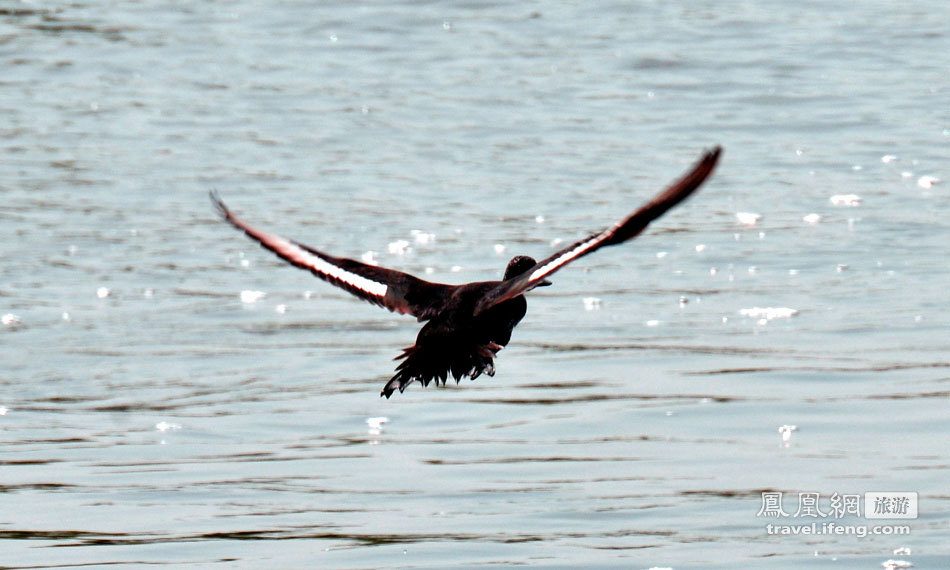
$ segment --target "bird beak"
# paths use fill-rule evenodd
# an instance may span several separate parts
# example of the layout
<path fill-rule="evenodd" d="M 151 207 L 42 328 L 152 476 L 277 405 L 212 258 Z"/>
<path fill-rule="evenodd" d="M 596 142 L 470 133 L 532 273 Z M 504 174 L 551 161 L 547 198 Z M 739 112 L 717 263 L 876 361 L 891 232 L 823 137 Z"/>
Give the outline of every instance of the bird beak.
<path fill-rule="evenodd" d="M 539 287 L 548 286 L 553 285 L 551 284 L 553 283 L 546 279 L 542 279 L 535 287 Z"/>

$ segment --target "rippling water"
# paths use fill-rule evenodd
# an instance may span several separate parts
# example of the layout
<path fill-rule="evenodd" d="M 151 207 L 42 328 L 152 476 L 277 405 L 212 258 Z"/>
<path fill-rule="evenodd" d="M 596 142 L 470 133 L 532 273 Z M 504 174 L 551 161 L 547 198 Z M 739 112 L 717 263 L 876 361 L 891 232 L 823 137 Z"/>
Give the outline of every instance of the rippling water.
<path fill-rule="evenodd" d="M 309 2 L 80 2 L 0 3 L 0 303 L 3 371 L 0 377 L 0 565 L 7 567 L 166 564 L 249 567 L 513 566 L 878 568 L 889 559 L 947 568 L 950 502 L 946 192 L 949 173 L 950 109 L 946 3 L 664 2 L 517 5 L 489 2 L 319 5 Z M 372 250 L 380 263 L 446 282 L 496 279 L 512 253 L 547 256 L 556 246 L 613 222 L 681 173 L 704 148 L 722 143 L 727 151 L 713 181 L 631 244 L 602 251 L 557 274 L 554 287 L 530 294 L 528 315 L 499 359 L 496 377 L 378 398 L 400 348 L 412 343 L 418 324 L 364 304 L 274 259 L 215 218 L 206 193 L 215 188 L 246 220 L 330 252 L 355 258 Z M 770 536 L 760 512 L 763 492 L 784 492 L 785 510 L 794 512 L 798 493 L 859 494 L 871 491 L 918 491 L 920 515 L 908 536 Z M 833 205 L 832 195 L 858 195 L 856 206 Z M 255 303 L 241 302 L 242 290 L 267 294 Z M 409 241 L 401 256 L 386 246 Z M 797 427 L 783 444 L 780 426 Z"/>

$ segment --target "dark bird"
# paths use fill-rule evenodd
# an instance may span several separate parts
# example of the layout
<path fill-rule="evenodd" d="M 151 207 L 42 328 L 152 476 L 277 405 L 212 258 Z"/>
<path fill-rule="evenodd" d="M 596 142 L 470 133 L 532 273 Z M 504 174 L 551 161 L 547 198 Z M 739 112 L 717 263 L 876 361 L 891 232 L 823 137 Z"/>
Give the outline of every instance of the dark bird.
<path fill-rule="evenodd" d="M 528 256 L 515 256 L 508 264 L 502 281 L 490 281 L 453 285 L 429 282 L 405 273 L 345 258 L 339 258 L 257 228 L 238 218 L 230 211 L 216 193 L 211 192 L 211 198 L 224 219 L 282 259 L 364 300 L 402 314 L 409 314 L 425 322 L 414 343 L 395 358 L 401 361 L 394 375 L 382 389 L 381 395 L 389 398 L 397 388 L 401 393 L 412 381 L 420 381 L 424 387 L 434 380 L 444 385 L 449 374 L 458 382 L 465 375 L 473 380 L 482 374 L 494 375 L 494 357 L 509 341 L 513 330 L 526 313 L 525 293 L 536 287 L 550 285 L 546 278 L 572 261 L 606 246 L 619 244 L 636 236 L 652 221 L 692 194 L 711 174 L 721 154 L 721 147 L 705 153 L 689 172 L 631 215 L 606 229 L 580 240 L 539 262 Z"/>

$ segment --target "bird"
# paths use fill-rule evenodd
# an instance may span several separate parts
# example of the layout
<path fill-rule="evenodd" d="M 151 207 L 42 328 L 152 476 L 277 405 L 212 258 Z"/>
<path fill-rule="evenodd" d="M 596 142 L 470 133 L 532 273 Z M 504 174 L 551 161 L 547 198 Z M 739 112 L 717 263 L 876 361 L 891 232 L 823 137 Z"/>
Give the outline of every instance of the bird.
<path fill-rule="evenodd" d="M 211 191 L 210 198 L 224 220 L 285 261 L 364 300 L 397 313 L 411 315 L 424 324 L 413 343 L 393 359 L 400 361 L 391 377 L 379 394 L 389 399 L 397 389 L 401 393 L 415 380 L 426 387 L 433 382 L 444 386 L 450 374 L 458 383 L 465 376 L 474 380 L 483 374 L 494 377 L 496 354 L 509 343 L 513 330 L 527 312 L 526 292 L 552 284 L 547 278 L 568 264 L 603 247 L 620 244 L 637 236 L 652 222 L 695 192 L 711 174 L 719 161 L 723 148 L 717 146 L 704 153 L 688 172 L 627 217 L 601 231 L 579 240 L 540 261 L 525 255 L 518 255 L 509 260 L 501 281 L 486 281 L 455 285 L 427 281 L 403 272 L 347 258 L 337 257 L 256 227 L 236 216 L 226 205 L 216 191 Z"/>

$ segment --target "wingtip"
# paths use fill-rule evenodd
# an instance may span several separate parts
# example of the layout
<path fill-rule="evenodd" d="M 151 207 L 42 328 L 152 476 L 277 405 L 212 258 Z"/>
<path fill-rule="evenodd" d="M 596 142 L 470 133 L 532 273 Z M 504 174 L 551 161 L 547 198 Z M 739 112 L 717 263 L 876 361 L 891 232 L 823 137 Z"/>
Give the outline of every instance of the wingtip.
<path fill-rule="evenodd" d="M 230 213 L 229 210 L 221 198 L 217 190 L 213 189 L 209 191 L 209 197 L 212 203 L 220 215 L 225 218 L 228 218 Z"/>
<path fill-rule="evenodd" d="M 724 148 L 720 145 L 716 145 L 710 149 L 706 150 L 697 162 L 692 172 L 689 176 L 693 176 L 697 175 L 701 176 L 700 183 L 710 176 L 713 171 L 717 166 Z"/>
<path fill-rule="evenodd" d="M 396 389 L 396 377 L 390 379 L 381 391 L 380 393 L 380 397 L 385 397 L 388 401 Z M 400 392 L 402 392 L 403 387 L 400 387 Z"/>

